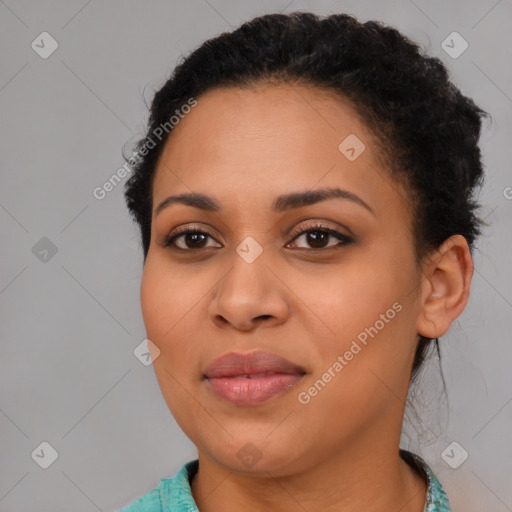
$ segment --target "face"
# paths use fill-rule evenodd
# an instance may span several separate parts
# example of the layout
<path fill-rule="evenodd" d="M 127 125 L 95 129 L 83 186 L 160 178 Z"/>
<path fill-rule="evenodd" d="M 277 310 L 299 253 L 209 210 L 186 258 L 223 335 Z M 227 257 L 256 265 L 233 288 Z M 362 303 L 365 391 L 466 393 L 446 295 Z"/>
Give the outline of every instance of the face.
<path fill-rule="evenodd" d="M 142 311 L 148 337 L 156 347 L 154 365 L 161 391 L 175 419 L 203 457 L 233 471 L 287 475 L 371 446 L 397 445 L 415 349 L 421 273 L 415 259 L 408 194 L 392 179 L 380 160 L 376 140 L 351 105 L 323 90 L 301 86 L 261 86 L 256 89 L 227 88 L 205 93 L 171 134 L 158 164 L 154 182 L 151 242 L 144 268 L 141 289 Z M 200 198 L 185 199 L 182 194 L 201 194 Z"/>

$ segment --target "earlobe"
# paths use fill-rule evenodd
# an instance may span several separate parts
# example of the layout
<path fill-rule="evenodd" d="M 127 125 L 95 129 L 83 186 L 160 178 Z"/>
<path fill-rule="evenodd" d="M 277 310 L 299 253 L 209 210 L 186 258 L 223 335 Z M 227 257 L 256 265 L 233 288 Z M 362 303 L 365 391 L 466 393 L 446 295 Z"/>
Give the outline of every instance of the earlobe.
<path fill-rule="evenodd" d="M 469 299 L 470 285 L 474 270 L 474 266 L 469 247 L 465 238 L 460 235 L 453 235 L 444 242 L 433 254 L 424 268 L 424 281 L 422 285 L 421 302 L 421 309 L 416 326 L 418 334 L 428 338 L 437 338 L 445 334 L 455 319 L 462 313 Z"/>

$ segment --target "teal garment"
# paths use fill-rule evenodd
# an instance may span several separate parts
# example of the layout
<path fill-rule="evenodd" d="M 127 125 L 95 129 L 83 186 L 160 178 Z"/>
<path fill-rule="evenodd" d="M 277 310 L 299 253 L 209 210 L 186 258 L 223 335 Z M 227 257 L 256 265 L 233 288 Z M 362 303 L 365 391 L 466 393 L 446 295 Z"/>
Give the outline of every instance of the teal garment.
<path fill-rule="evenodd" d="M 190 483 L 198 468 L 198 459 L 183 465 L 175 477 L 161 479 L 159 486 L 117 512 L 199 512 L 191 492 Z M 418 468 L 428 481 L 428 489 L 424 512 L 451 512 L 449 502 L 441 484 L 424 460 L 416 454 L 400 449 L 400 454 L 404 460 Z"/>
<path fill-rule="evenodd" d="M 425 461 L 419 456 L 419 455 L 401 449 L 400 452 L 401 457 L 412 466 L 416 467 L 421 474 L 422 474 L 428 483 L 426 500 L 423 512 L 451 512 L 448 498 L 441 484 Z"/>

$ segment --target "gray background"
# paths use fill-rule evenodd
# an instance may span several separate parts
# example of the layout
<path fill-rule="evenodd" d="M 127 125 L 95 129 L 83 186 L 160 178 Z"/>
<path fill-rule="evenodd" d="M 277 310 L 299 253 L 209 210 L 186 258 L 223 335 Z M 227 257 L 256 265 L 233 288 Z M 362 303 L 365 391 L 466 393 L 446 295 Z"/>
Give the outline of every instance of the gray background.
<path fill-rule="evenodd" d="M 396 26 L 447 64 L 457 85 L 493 116 L 481 138 L 488 178 L 481 194 L 482 215 L 490 223 L 474 252 L 476 267 L 470 304 L 441 342 L 448 401 L 443 396 L 436 364 L 429 365 L 417 389 L 416 409 L 421 422 L 408 423 L 402 444 L 422 454 L 444 484 L 455 512 L 504 512 L 512 509 L 512 412 L 511 359 L 512 273 L 510 269 L 512 197 L 511 150 L 512 69 L 510 65 L 512 8 L 511 1 L 289 1 L 191 0 L 183 1 L 0 1 L 0 132 L 1 176 L 0 199 L 1 253 L 0 296 L 0 511 L 113 511 L 155 487 L 160 478 L 172 476 L 183 463 L 195 457 L 195 451 L 172 418 L 162 398 L 151 366 L 145 367 L 132 353 L 146 336 L 138 303 L 142 258 L 137 231 L 125 209 L 121 184 L 100 201 L 91 194 L 123 164 L 121 150 L 129 155 L 133 143 L 143 134 L 147 115 L 146 103 L 164 82 L 180 55 L 194 49 L 199 43 L 260 13 L 309 9 L 318 13 L 349 12 L 363 19 L 378 19 Z M 42 31 L 48 31 L 60 46 L 51 56 L 43 60 L 30 46 Z M 470 46 L 461 56 L 453 60 L 440 45 L 451 32 L 458 31 Z M 451 468 L 440 455 L 455 440 L 470 454 L 458 469 Z M 59 453 L 49 469 L 42 469 L 30 455 L 45 440 Z M 58 252 L 37 255 L 46 242 L 51 239 Z"/>

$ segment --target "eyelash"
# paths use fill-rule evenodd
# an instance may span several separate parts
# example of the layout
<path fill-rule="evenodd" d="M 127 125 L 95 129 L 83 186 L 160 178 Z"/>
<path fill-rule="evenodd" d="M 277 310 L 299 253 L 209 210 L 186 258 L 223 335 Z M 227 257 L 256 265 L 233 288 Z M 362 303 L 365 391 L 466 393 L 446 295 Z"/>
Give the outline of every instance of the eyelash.
<path fill-rule="evenodd" d="M 353 239 L 334 229 L 321 224 L 317 222 L 310 222 L 305 228 L 293 235 L 291 242 L 306 234 L 317 231 L 327 233 L 341 241 L 338 245 L 321 248 L 309 248 L 309 250 L 316 251 L 323 251 L 327 249 L 338 248 L 352 243 Z M 209 248 L 201 248 L 197 249 L 189 248 L 185 249 L 177 247 L 174 244 L 175 240 L 182 236 L 189 234 L 201 234 L 213 238 L 208 232 L 195 228 L 184 227 L 180 228 L 178 232 L 167 236 L 161 245 L 172 250 L 189 252 L 188 251 L 198 252 Z"/>

